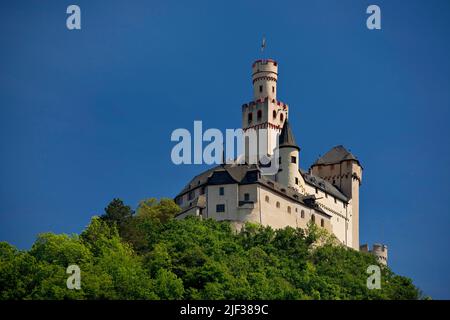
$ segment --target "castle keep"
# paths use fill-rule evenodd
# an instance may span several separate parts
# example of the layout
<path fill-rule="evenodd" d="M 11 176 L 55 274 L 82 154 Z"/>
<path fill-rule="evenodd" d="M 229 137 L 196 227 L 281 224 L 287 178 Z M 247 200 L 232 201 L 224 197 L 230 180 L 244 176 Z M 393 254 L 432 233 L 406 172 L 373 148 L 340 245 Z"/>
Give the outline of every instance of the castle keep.
<path fill-rule="evenodd" d="M 289 105 L 277 99 L 278 62 L 270 59 L 255 61 L 252 66 L 253 100 L 242 106 L 242 128 L 244 132 L 244 138 L 255 133 L 258 139 L 258 154 L 274 155 L 277 149 L 279 165 L 278 171 L 270 176 L 261 174 L 261 167 L 248 160 L 243 164 L 223 164 L 208 170 L 194 177 L 175 198 L 176 203 L 182 208 L 182 212 L 176 217 L 180 219 L 190 215 L 229 221 L 238 227 L 247 221 L 278 228 L 289 226 L 296 228 L 305 228 L 310 221 L 334 234 L 341 243 L 356 250 L 360 250 L 359 229 L 359 192 L 362 181 L 363 168 L 359 160 L 343 146 L 334 147 L 317 160 L 307 171 L 301 169 L 301 148 L 297 143 L 291 129 L 292 121 L 288 119 Z M 375 254 L 381 263 L 387 263 L 387 247 L 377 245 L 371 252 Z M 249 142 L 246 138 L 244 144 L 246 157 L 251 156 Z M 367 244 L 360 249 L 369 252 Z"/>

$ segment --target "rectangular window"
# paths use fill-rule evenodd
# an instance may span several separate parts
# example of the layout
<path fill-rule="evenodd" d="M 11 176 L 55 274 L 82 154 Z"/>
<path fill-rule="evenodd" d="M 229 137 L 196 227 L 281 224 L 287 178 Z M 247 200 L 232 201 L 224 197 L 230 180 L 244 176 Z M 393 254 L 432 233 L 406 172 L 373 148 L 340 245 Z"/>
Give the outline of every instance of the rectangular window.
<path fill-rule="evenodd" d="M 220 187 L 219 190 L 219 195 L 222 196 L 224 195 L 224 187 Z"/>
<path fill-rule="evenodd" d="M 216 207 L 216 211 L 217 213 L 224 212 L 225 212 L 225 205 L 223 204 L 217 204 Z"/>
<path fill-rule="evenodd" d="M 245 193 L 244 196 L 244 201 L 249 201 L 250 200 L 250 196 L 249 193 Z"/>
<path fill-rule="evenodd" d="M 190 191 L 188 195 L 188 200 L 190 200 L 194 199 L 195 195 L 195 191 Z"/>
<path fill-rule="evenodd" d="M 298 185 L 299 183 L 298 177 L 295 177 L 295 184 Z"/>
<path fill-rule="evenodd" d="M 272 93 L 276 92 L 275 91 L 275 89 L 273 85 L 272 87 Z"/>
<path fill-rule="evenodd" d="M 318 188 L 316 186 L 315 191 L 315 193 L 318 194 Z"/>
<path fill-rule="evenodd" d="M 261 94 L 263 90 L 263 86 L 261 84 L 259 87 L 259 91 Z"/>
<path fill-rule="evenodd" d="M 297 163 L 296 158 L 295 156 L 291 156 L 291 163 L 295 163 L 293 164 Z"/>

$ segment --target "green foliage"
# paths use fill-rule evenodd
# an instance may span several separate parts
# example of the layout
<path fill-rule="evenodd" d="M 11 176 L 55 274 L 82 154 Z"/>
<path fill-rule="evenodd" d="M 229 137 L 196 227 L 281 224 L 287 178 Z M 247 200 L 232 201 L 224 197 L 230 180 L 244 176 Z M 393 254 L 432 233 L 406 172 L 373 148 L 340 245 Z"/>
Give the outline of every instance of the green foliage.
<path fill-rule="evenodd" d="M 378 263 L 373 256 L 338 245 L 333 237 L 314 225 L 310 225 L 306 230 L 288 228 L 277 230 L 254 224 L 246 224 L 239 233 L 232 229 L 229 223 L 190 217 L 183 220 L 172 219 L 180 209 L 169 199 L 149 199 L 141 202 L 135 215 L 118 199 L 114 199 L 102 217 L 94 217 L 89 225 L 80 235 L 57 235 L 50 233 L 40 234 L 30 251 L 20 251 L 5 242 L 0 242 L 0 300 L 17 299 L 417 299 L 422 296 L 410 279 L 396 275 L 388 267 L 382 267 L 382 277 L 381 290 L 367 290 L 367 267 Z M 66 268 L 73 263 L 81 268 L 81 290 L 69 290 L 66 286 Z"/>

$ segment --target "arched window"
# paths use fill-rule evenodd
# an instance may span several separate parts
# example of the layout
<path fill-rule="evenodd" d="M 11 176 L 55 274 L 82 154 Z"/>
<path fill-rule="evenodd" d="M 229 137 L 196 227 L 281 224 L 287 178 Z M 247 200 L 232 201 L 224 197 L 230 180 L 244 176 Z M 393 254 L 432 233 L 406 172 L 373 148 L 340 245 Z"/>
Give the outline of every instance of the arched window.
<path fill-rule="evenodd" d="M 280 113 L 280 121 L 283 122 L 284 118 L 284 114 L 282 113 Z"/>
<path fill-rule="evenodd" d="M 321 219 L 321 227 L 324 227 L 324 219 Z"/>
<path fill-rule="evenodd" d="M 269 196 L 266 195 L 265 197 L 265 201 L 269 203 Z"/>
<path fill-rule="evenodd" d="M 301 210 L 301 218 L 304 218 L 305 217 L 305 213 L 304 210 Z"/>
<path fill-rule="evenodd" d="M 262 110 L 258 110 L 257 113 L 257 118 L 259 121 L 262 117 Z"/>
<path fill-rule="evenodd" d="M 276 203 L 276 207 L 279 208 L 280 208 L 280 202 L 277 201 Z"/>
<path fill-rule="evenodd" d="M 277 115 L 277 113 L 274 109 L 273 111 L 273 118 L 276 119 Z"/>
<path fill-rule="evenodd" d="M 251 123 L 252 121 L 253 115 L 251 111 L 249 114 L 248 112 L 248 122 Z"/>
<path fill-rule="evenodd" d="M 287 208 L 287 212 L 290 213 L 291 213 L 291 208 L 289 205 Z"/>
<path fill-rule="evenodd" d="M 315 223 L 315 217 L 314 213 L 311 217 L 312 224 L 313 223 Z"/>

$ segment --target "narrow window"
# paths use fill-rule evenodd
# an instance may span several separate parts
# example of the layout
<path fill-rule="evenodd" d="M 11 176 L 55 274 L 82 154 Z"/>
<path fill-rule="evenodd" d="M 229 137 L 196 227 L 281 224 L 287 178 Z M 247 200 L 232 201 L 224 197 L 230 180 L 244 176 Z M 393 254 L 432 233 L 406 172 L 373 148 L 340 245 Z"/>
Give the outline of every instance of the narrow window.
<path fill-rule="evenodd" d="M 219 190 L 219 195 L 222 196 L 224 195 L 224 187 L 220 187 Z"/>
<path fill-rule="evenodd" d="M 297 158 L 295 156 L 291 156 L 291 163 L 292 163 L 296 164 L 297 162 Z"/>
<path fill-rule="evenodd" d="M 259 110 L 257 112 L 257 118 L 259 121 L 262 117 L 262 112 L 263 111 Z"/>
<path fill-rule="evenodd" d="M 249 193 L 245 193 L 244 195 L 244 199 L 245 201 L 249 201 L 250 200 L 250 196 Z"/>
<path fill-rule="evenodd" d="M 299 183 L 298 177 L 295 177 L 295 184 L 298 185 Z"/>
<path fill-rule="evenodd" d="M 281 164 L 282 160 L 280 156 L 279 159 L 279 164 Z"/>
<path fill-rule="evenodd" d="M 314 214 L 311 216 L 311 220 L 314 225 L 315 223 L 315 215 Z"/>
<path fill-rule="evenodd" d="M 265 200 L 268 204 L 269 202 L 269 196 L 266 195 L 265 198 Z"/>
<path fill-rule="evenodd" d="M 279 208 L 280 208 L 280 202 L 277 201 L 276 203 L 276 207 Z"/>
<path fill-rule="evenodd" d="M 272 93 L 276 92 L 275 91 L 275 89 L 273 85 L 272 87 Z"/>
<path fill-rule="evenodd" d="M 263 86 L 261 84 L 259 87 L 259 91 L 261 94 L 263 90 Z"/>
<path fill-rule="evenodd" d="M 304 210 L 301 210 L 301 218 L 303 218 L 304 220 L 305 214 Z"/>
<path fill-rule="evenodd" d="M 287 212 L 290 213 L 291 213 L 291 208 L 289 205 L 287 208 Z"/>
<path fill-rule="evenodd" d="M 318 194 L 318 188 L 316 186 L 315 191 L 315 193 Z"/>
<path fill-rule="evenodd" d="M 252 112 L 248 113 L 248 122 L 251 123 L 252 122 L 252 118 L 253 118 Z"/>
<path fill-rule="evenodd" d="M 325 198 L 328 198 L 328 194 L 326 192 L 325 194 Z"/>
<path fill-rule="evenodd" d="M 225 212 L 225 205 L 223 204 L 217 204 L 216 207 L 216 212 L 220 213 L 221 212 Z"/>
<path fill-rule="evenodd" d="M 283 122 L 284 118 L 284 116 L 282 112 L 280 115 L 280 121 Z"/>
<path fill-rule="evenodd" d="M 337 200 L 334 196 L 334 202 L 337 203 Z"/>
<path fill-rule="evenodd" d="M 277 115 L 277 113 L 274 109 L 273 111 L 273 119 L 276 119 Z"/>
<path fill-rule="evenodd" d="M 321 219 L 321 227 L 324 227 L 324 219 Z"/>

